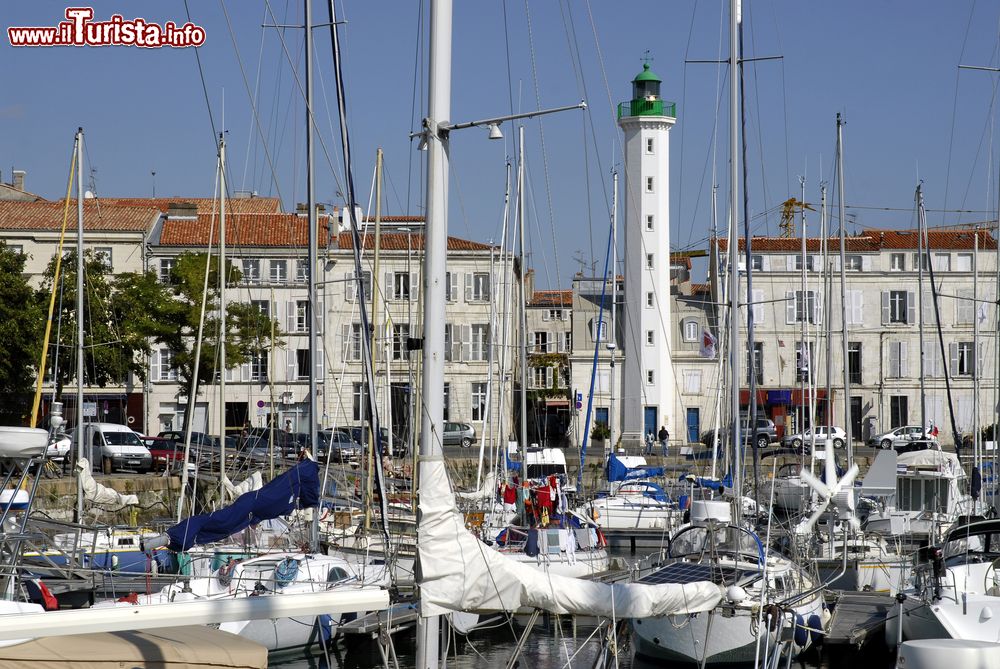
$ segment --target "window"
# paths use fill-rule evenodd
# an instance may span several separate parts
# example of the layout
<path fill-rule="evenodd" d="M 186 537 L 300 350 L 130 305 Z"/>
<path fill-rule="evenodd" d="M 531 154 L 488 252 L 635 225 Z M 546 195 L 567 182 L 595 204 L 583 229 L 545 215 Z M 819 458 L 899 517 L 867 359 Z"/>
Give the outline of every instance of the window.
<path fill-rule="evenodd" d="M 820 299 L 815 291 L 800 291 L 786 291 L 786 323 L 796 323 L 805 321 L 811 323 L 821 323 L 821 316 Z"/>
<path fill-rule="evenodd" d="M 650 253 L 646 253 L 646 268 L 650 270 L 654 268 L 654 254 Z"/>
<path fill-rule="evenodd" d="M 471 385 L 471 395 L 472 403 L 471 412 L 472 420 L 477 421 L 482 421 L 486 419 L 487 401 L 487 384 L 482 382 L 473 382 Z"/>
<path fill-rule="evenodd" d="M 305 283 L 308 281 L 309 267 L 308 260 L 304 259 L 296 259 L 296 270 L 295 281 L 298 283 Z"/>
<path fill-rule="evenodd" d="M 908 424 L 908 397 L 901 395 L 890 396 L 890 429 L 904 426 Z"/>
<path fill-rule="evenodd" d="M 901 341 L 888 341 L 889 363 L 889 367 L 888 374 L 889 378 L 903 378 L 908 376 L 908 351 L 907 342 Z"/>
<path fill-rule="evenodd" d="M 446 301 L 452 302 L 458 299 L 457 282 L 458 274 L 451 272 L 446 272 L 446 280 L 445 284 L 446 292 Z"/>
<path fill-rule="evenodd" d="M 269 300 L 250 300 L 251 306 L 255 307 L 262 315 L 266 316 L 270 316 L 270 304 Z"/>
<path fill-rule="evenodd" d="M 646 178 L 646 192 L 651 193 L 654 191 L 654 178 L 650 176 Z"/>
<path fill-rule="evenodd" d="M 95 257 L 101 260 L 109 269 L 113 267 L 112 262 L 112 247 L 95 247 L 94 252 Z"/>
<path fill-rule="evenodd" d="M 542 367 L 536 367 L 532 368 L 532 385 L 536 388 L 549 388 L 549 373 L 552 369 L 547 366 Z"/>
<path fill-rule="evenodd" d="M 790 256 L 791 261 L 789 267 L 797 272 L 802 270 L 802 261 L 803 259 L 801 255 L 797 255 L 793 256 Z M 806 267 L 807 271 L 814 271 L 814 256 L 808 255 L 806 257 Z"/>
<path fill-rule="evenodd" d="M 653 292 L 646 292 L 646 308 L 653 308 L 655 303 L 655 298 Z"/>
<path fill-rule="evenodd" d="M 906 291 L 888 291 L 888 323 L 908 323 L 908 297 Z"/>
<path fill-rule="evenodd" d="M 251 381 L 260 382 L 266 382 L 268 378 L 268 356 L 266 352 L 256 352 L 251 354 L 250 367 L 250 375 Z"/>
<path fill-rule="evenodd" d="M 646 370 L 646 383 L 649 385 L 653 385 L 655 382 L 655 374 L 654 370 Z"/>
<path fill-rule="evenodd" d="M 409 359 L 409 352 L 407 348 L 408 339 L 410 335 L 410 329 L 409 324 L 393 324 L 392 343 L 392 360 L 405 360 Z"/>
<path fill-rule="evenodd" d="M 287 281 L 288 273 L 287 260 L 282 260 L 273 259 L 270 261 L 269 272 L 269 279 L 271 283 L 278 284 L 283 284 Z"/>
<path fill-rule="evenodd" d="M 752 254 L 751 257 L 751 269 L 754 271 L 763 271 L 764 267 L 764 256 L 757 254 Z"/>
<path fill-rule="evenodd" d="M 809 381 L 811 367 L 813 363 L 813 346 L 812 342 L 805 343 L 799 342 L 796 347 L 796 381 Z"/>
<path fill-rule="evenodd" d="M 369 412 L 367 411 L 368 401 L 367 393 L 363 383 L 357 382 L 352 384 L 352 417 L 354 421 L 362 421 L 366 419 Z"/>
<path fill-rule="evenodd" d="M 466 300 L 484 302 L 489 300 L 491 296 L 491 287 L 490 274 L 487 272 L 477 272 L 466 275 Z"/>
<path fill-rule="evenodd" d="M 176 260 L 171 258 L 164 258 L 159 260 L 159 265 L 158 278 L 161 283 L 166 284 L 170 284 L 173 282 L 172 273 L 176 265 Z M 14 247 L 8 246 L 9 249 Z"/>
<path fill-rule="evenodd" d="M 19 244 L 6 244 L 7 248 L 11 251 L 17 254 L 22 255 L 24 254 L 23 245 Z"/>
<path fill-rule="evenodd" d="M 862 383 L 862 344 L 859 342 L 849 342 L 848 347 L 848 363 L 849 383 L 859 385 Z"/>
<path fill-rule="evenodd" d="M 353 361 L 357 361 L 361 360 L 362 354 L 362 329 L 360 323 L 343 324 L 344 331 L 343 335 L 344 339 L 344 357 L 348 360 Z"/>
<path fill-rule="evenodd" d="M 445 381 L 443 391 L 443 417 L 442 417 L 444 421 L 449 421 L 450 411 L 450 383 Z"/>
<path fill-rule="evenodd" d="M 535 332 L 533 339 L 533 346 L 532 353 L 548 353 L 548 332 Z"/>
<path fill-rule="evenodd" d="M 562 388 L 570 388 L 570 369 L 566 366 L 561 366 L 558 368 L 558 380 Z"/>
<path fill-rule="evenodd" d="M 687 394 L 697 394 L 701 393 L 701 380 L 702 374 L 700 370 L 685 370 L 683 373 L 683 392 Z"/>
<path fill-rule="evenodd" d="M 174 366 L 173 353 L 170 349 L 160 349 L 157 354 L 159 357 L 159 377 L 152 380 L 169 381 L 174 381 L 178 379 L 177 370 Z"/>
<path fill-rule="evenodd" d="M 243 277 L 243 282 L 249 284 L 256 284 L 260 282 L 260 259 L 254 258 L 243 258 L 241 264 Z"/>
<path fill-rule="evenodd" d="M 973 351 L 973 342 L 960 342 L 956 344 L 952 344 L 953 349 L 952 354 L 952 373 L 956 376 L 973 376 L 975 369 L 975 365 Z"/>
<path fill-rule="evenodd" d="M 410 300 L 410 274 L 407 272 L 394 272 L 392 275 L 392 295 L 395 300 Z"/>
<path fill-rule="evenodd" d="M 763 344 L 758 342 L 754 344 L 753 355 L 750 355 L 749 349 L 747 352 L 747 383 L 751 383 L 751 378 L 756 385 L 763 385 Z"/>
<path fill-rule="evenodd" d="M 698 322 L 692 319 L 688 319 L 683 322 L 683 338 L 685 342 L 696 342 L 699 340 L 700 330 Z"/>
<path fill-rule="evenodd" d="M 933 256 L 933 267 L 934 271 L 941 271 L 945 272 L 950 271 L 951 266 L 949 253 L 935 253 Z"/>
<path fill-rule="evenodd" d="M 956 257 L 956 271 L 963 272 L 971 272 L 973 268 L 973 254 L 967 253 L 958 253 Z"/>
<path fill-rule="evenodd" d="M 653 330 L 646 330 L 646 346 L 653 346 L 655 339 L 655 334 Z"/>
<path fill-rule="evenodd" d="M 941 377 L 943 374 L 943 369 L 941 355 L 941 349 L 937 339 L 929 339 L 924 341 L 922 350 L 923 356 L 925 377 Z"/>
<path fill-rule="evenodd" d="M 357 281 L 353 272 L 348 274 L 348 278 L 351 280 L 347 287 L 347 297 L 348 301 L 357 301 L 358 297 L 358 287 L 360 283 L 364 290 L 364 297 L 366 301 L 370 301 L 372 297 L 372 275 L 370 271 L 362 271 L 361 282 Z"/>
<path fill-rule="evenodd" d="M 890 271 L 905 271 L 905 253 L 892 253 L 890 256 Z"/>
<path fill-rule="evenodd" d="M 845 271 L 861 271 L 863 266 L 863 260 L 861 255 L 853 254 L 845 255 Z"/>
<path fill-rule="evenodd" d="M 488 358 L 490 339 L 489 326 L 486 324 L 475 324 L 471 326 L 472 340 L 471 361 L 486 361 Z"/>
<path fill-rule="evenodd" d="M 591 323 L 591 332 L 593 341 L 597 342 L 606 340 L 607 330 L 607 322 L 603 320 L 599 321 L 593 320 Z"/>
<path fill-rule="evenodd" d="M 650 214 L 646 216 L 646 231 L 654 231 L 654 215 Z"/>
<path fill-rule="evenodd" d="M 654 138 L 646 138 L 646 154 L 650 154 L 654 153 Z"/>
<path fill-rule="evenodd" d="M 295 317 L 295 332 L 309 332 L 309 302 L 306 300 L 296 300 Z"/>
<path fill-rule="evenodd" d="M 929 268 L 928 256 L 925 251 L 922 264 L 920 260 L 919 254 L 915 253 L 913 255 L 913 266 L 915 270 L 918 266 L 919 262 L 924 271 L 927 271 Z"/>
<path fill-rule="evenodd" d="M 311 357 L 309 349 L 298 349 L 296 352 L 296 379 L 306 379 L 309 377 L 311 364 Z"/>
<path fill-rule="evenodd" d="M 572 352 L 572 332 L 563 332 L 564 350 L 566 352 Z"/>

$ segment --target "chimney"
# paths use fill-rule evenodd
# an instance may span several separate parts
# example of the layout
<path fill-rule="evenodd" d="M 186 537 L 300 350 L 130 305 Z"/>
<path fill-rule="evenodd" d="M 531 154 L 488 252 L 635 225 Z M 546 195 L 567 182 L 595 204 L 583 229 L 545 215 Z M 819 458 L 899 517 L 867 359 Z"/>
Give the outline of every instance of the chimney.
<path fill-rule="evenodd" d="M 13 170 L 12 175 L 13 179 L 12 186 L 16 189 L 23 191 L 25 190 L 25 182 L 26 172 L 23 170 Z"/>
<path fill-rule="evenodd" d="M 198 212 L 196 204 L 188 202 L 172 202 L 168 204 L 167 219 L 197 219 Z"/>
<path fill-rule="evenodd" d="M 535 273 L 533 269 L 528 269 L 524 275 L 524 281 L 525 301 L 529 302 L 533 299 L 534 289 L 534 279 Z"/>

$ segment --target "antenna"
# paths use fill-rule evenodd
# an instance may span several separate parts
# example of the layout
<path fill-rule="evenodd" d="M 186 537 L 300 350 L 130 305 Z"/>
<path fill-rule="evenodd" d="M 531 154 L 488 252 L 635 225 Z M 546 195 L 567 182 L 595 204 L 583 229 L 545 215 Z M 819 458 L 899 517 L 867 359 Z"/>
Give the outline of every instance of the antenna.
<path fill-rule="evenodd" d="M 152 193 L 151 197 L 154 198 L 156 197 L 156 184 L 155 180 L 156 176 L 156 172 L 154 169 L 152 172 L 151 170 L 152 184 Z"/>

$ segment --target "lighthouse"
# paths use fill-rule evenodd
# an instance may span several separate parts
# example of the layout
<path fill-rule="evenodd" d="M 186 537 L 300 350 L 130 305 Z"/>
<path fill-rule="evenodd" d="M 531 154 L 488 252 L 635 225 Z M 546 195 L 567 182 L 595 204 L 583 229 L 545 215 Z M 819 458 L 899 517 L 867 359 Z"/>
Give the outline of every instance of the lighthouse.
<path fill-rule="evenodd" d="M 660 90 L 662 80 L 651 70 L 648 60 L 633 81 L 632 99 L 618 105 L 618 123 L 624 134 L 625 181 L 624 204 L 625 236 L 625 317 L 622 332 L 625 355 L 622 394 L 622 436 L 624 445 L 641 443 L 644 435 L 651 430 L 655 435 L 664 425 L 672 435 L 679 435 L 679 427 L 674 420 L 675 387 L 671 363 L 672 320 L 670 306 L 669 140 L 670 132 L 676 120 L 676 104 L 661 99 Z"/>

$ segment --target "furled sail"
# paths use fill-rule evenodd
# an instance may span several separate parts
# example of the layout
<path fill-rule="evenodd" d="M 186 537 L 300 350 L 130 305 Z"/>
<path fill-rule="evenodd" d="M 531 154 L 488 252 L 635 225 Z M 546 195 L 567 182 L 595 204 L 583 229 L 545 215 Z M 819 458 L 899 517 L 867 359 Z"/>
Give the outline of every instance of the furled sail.
<path fill-rule="evenodd" d="M 111 510 L 117 510 L 129 506 L 137 506 L 139 502 L 137 495 L 120 493 L 112 488 L 98 483 L 92 476 L 90 462 L 84 458 L 77 460 L 77 468 L 83 491 L 84 499 L 99 507 Z"/>
<path fill-rule="evenodd" d="M 188 550 L 191 546 L 220 540 L 262 521 L 287 515 L 298 509 L 316 507 L 319 500 L 318 464 L 308 459 L 300 462 L 259 489 L 244 493 L 230 505 L 212 513 L 193 516 L 167 529 L 170 549 L 178 552 Z"/>
<path fill-rule="evenodd" d="M 233 498 L 237 498 L 245 493 L 257 490 L 263 487 L 263 479 L 260 471 L 256 471 L 238 484 L 234 484 L 227 476 L 223 475 L 222 482 L 228 495 Z"/>
<path fill-rule="evenodd" d="M 456 492 L 455 495 L 457 499 L 472 500 L 485 500 L 490 501 L 497 495 L 497 478 L 495 472 L 490 471 L 484 478 L 482 486 L 478 490 L 470 492 Z"/>
<path fill-rule="evenodd" d="M 421 464 L 420 519 L 418 526 L 418 579 L 421 595 L 421 614 L 427 616 L 461 610 L 475 612 L 514 611 L 523 608 L 537 608 L 560 614 L 577 614 L 624 618 L 636 618 L 707 611 L 718 605 L 723 593 L 718 586 L 709 582 L 655 585 L 637 584 L 604 584 L 587 580 L 547 574 L 527 564 L 519 563 L 485 545 L 465 528 L 464 518 L 457 510 L 447 474 L 442 460 L 423 460 Z"/>
<path fill-rule="evenodd" d="M 659 476 L 663 476 L 665 471 L 663 467 L 629 467 L 612 453 L 609 456 L 606 469 L 606 475 L 609 482 L 632 480 Z"/>

